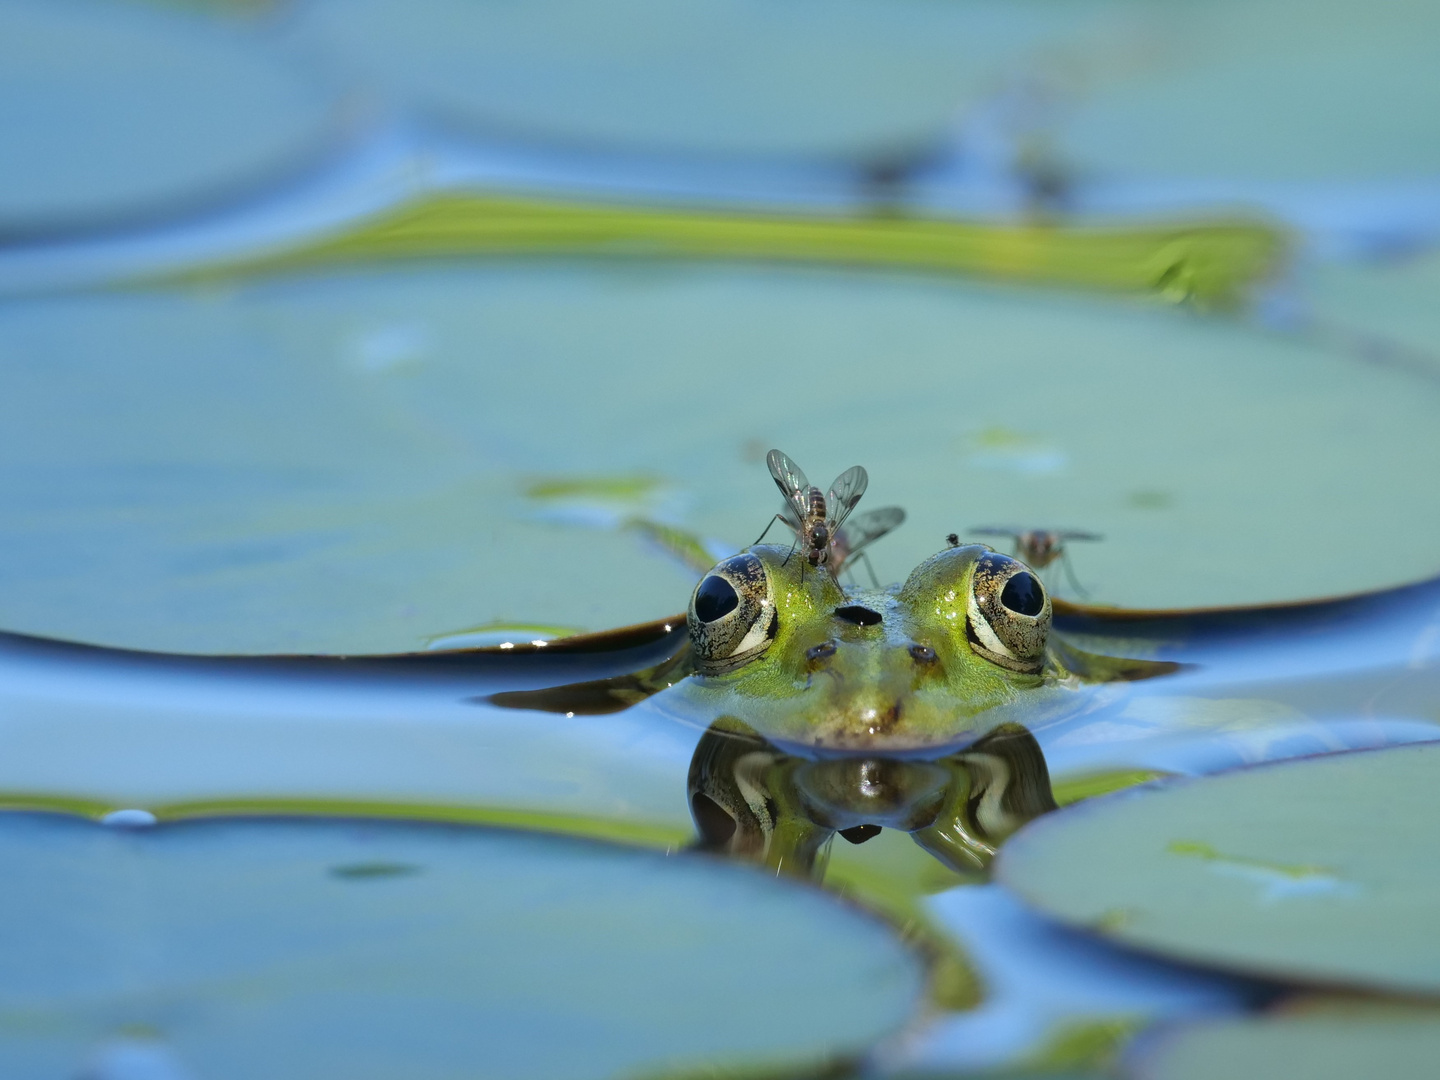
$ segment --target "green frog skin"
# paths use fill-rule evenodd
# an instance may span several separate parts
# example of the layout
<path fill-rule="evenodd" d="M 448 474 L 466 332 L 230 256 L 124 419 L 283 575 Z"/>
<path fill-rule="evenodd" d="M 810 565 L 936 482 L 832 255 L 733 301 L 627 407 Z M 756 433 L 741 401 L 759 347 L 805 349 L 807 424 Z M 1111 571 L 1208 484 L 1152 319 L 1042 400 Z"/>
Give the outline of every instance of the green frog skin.
<path fill-rule="evenodd" d="M 1023 562 L 979 544 L 951 547 L 922 562 L 900 587 L 844 590 L 830 573 L 793 556 L 787 547 L 755 546 L 718 564 L 696 585 L 687 616 L 694 674 L 666 695 L 666 707 L 704 723 L 732 716 L 767 740 L 797 752 L 924 752 L 967 745 L 1004 723 L 1019 722 L 1028 727 L 1073 710 L 1086 695 L 1076 693 L 1087 683 L 1156 675 L 1173 667 L 1094 657 L 1067 646 L 1050 633 L 1051 602 L 1041 583 Z"/>

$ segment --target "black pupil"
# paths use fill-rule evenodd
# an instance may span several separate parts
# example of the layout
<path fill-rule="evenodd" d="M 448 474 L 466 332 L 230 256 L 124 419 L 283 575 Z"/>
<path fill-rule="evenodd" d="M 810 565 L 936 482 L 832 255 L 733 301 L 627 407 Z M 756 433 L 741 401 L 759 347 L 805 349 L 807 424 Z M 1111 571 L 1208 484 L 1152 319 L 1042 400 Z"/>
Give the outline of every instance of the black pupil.
<path fill-rule="evenodd" d="M 738 606 L 739 598 L 735 589 L 725 578 L 712 575 L 705 579 L 697 590 L 694 602 L 694 610 L 697 618 L 706 623 L 716 621 L 732 611 Z"/>
<path fill-rule="evenodd" d="M 1040 613 L 1044 604 L 1044 594 L 1039 582 L 1033 575 L 1027 572 L 1019 572 L 1008 580 L 1000 596 L 1001 603 L 1008 609 L 1019 614 L 1033 617 Z"/>

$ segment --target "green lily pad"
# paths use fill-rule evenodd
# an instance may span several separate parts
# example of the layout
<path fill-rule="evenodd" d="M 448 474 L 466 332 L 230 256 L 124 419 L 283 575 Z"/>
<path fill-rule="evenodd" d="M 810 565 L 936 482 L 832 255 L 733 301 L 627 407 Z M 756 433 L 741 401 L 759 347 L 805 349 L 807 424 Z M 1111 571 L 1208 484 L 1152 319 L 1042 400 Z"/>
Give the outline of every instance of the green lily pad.
<path fill-rule="evenodd" d="M 856 462 L 871 471 L 865 506 L 904 505 L 910 520 L 872 549 L 879 576 L 897 581 L 955 531 L 995 523 L 1092 529 L 1106 540 L 1072 547 L 1074 571 L 1096 600 L 1137 607 L 1259 603 L 1362 590 L 1427 576 L 1436 568 L 1440 501 L 1414 498 L 1414 462 L 1440 458 L 1434 385 L 1232 323 L 1139 304 L 845 272 L 759 270 L 639 262 L 627 265 L 423 265 L 196 287 L 13 300 L 0 311 L 0 627 L 43 635 L 178 652 L 369 652 L 419 649 L 435 637 L 494 624 L 605 629 L 683 610 L 696 575 L 684 550 L 631 520 L 682 528 L 713 551 L 752 543 L 780 504 L 762 455 L 778 444 L 822 484 Z M 1386 536 L 1385 558 L 1335 558 L 1360 535 Z"/>
<path fill-rule="evenodd" d="M 88 0 L 3 0 L 0 4 L 0 233 L 107 224 L 129 216 L 171 215 L 198 210 L 215 201 L 244 194 L 300 166 L 321 149 L 333 118 L 334 98 L 311 79 L 291 68 L 259 38 L 238 27 L 225 28 L 204 17 L 148 5 Z"/>
<path fill-rule="evenodd" d="M 1205 1080 L 1216 1077 L 1264 1077 L 1268 1080 L 1350 1080 L 1356 1077 L 1383 1077 L 1387 1080 L 1427 1080 L 1435 1074 L 1435 1063 L 1440 1057 L 1440 1016 L 1431 1010 L 1393 1006 L 1330 1008 L 1313 1014 L 1241 1019 L 1183 1027 L 1154 1041 L 1136 1061 L 1133 1074 L 1145 1080 Z"/>
<path fill-rule="evenodd" d="M 1218 0 L 1202 5 L 1164 5 L 1132 8 L 1127 24 L 1129 40 L 1117 33 L 1110 47 L 1072 56 L 1071 84 L 1081 88 L 1058 140 L 1063 154 L 1086 172 L 1158 180 L 1193 179 L 1250 182 L 1429 178 L 1440 168 L 1440 77 L 1427 46 L 1440 30 L 1440 15 L 1434 5 L 1416 0 L 1385 5 L 1384 11 L 1338 0 L 1315 2 Z"/>
<path fill-rule="evenodd" d="M 911 153 L 944 134 L 958 109 L 1089 18 L 1088 12 L 1048 4 L 817 3 L 805 0 L 779 7 L 754 0 L 683 5 L 637 0 L 595 6 L 580 0 L 550 0 L 522 5 L 464 0 L 416 0 L 401 7 L 378 0 L 318 0 L 300 11 L 300 24 L 316 51 L 405 101 L 483 132 L 576 145 L 668 150 L 691 154 L 875 156 Z"/>
<path fill-rule="evenodd" d="M 917 961 L 883 925 L 815 891 L 728 864 L 506 832 L 373 822 L 225 821 L 122 830 L 58 816 L 0 814 L 0 855 L 15 883 L 0 900 L 5 971 L 0 977 L 0 1070 L 7 1075 L 77 1075 L 85 1060 L 125 1053 L 167 1057 L 196 1076 L 417 1077 L 604 1077 L 711 1069 L 798 1069 L 859 1052 L 904 1022 L 919 1000 L 923 979 Z M 756 971 L 764 971 L 766 994 L 754 993 Z"/>
<path fill-rule="evenodd" d="M 1001 879 L 1047 914 L 1131 945 L 1176 957 L 1281 979 L 1349 984 L 1421 993 L 1440 991 L 1440 838 L 1432 826 L 1434 793 L 1440 780 L 1440 745 L 1431 744 L 1337 755 L 1261 767 L 1092 800 L 1040 820 L 1011 840 L 999 858 Z"/>
<path fill-rule="evenodd" d="M 1315 334 L 1366 362 L 1408 368 L 1433 380 L 1440 380 L 1440 313 L 1431 300 L 1440 290 L 1440 254 L 1429 252 L 1379 260 L 1318 263 L 1304 273 L 1305 297 L 1310 301 L 1317 324 Z"/>

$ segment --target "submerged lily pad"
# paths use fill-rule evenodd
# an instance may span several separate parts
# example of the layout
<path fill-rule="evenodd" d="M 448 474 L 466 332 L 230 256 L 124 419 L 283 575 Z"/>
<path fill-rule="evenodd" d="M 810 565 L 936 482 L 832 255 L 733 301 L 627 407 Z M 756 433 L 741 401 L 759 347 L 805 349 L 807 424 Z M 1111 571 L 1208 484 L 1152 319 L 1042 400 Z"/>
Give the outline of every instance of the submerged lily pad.
<path fill-rule="evenodd" d="M 1440 1059 L 1440 1015 L 1432 1010 L 1389 1006 L 1326 1009 L 1314 1014 L 1242 1019 L 1184 1027 L 1155 1040 L 1137 1060 L 1133 1074 L 1143 1080 L 1206 1080 L 1217 1077 L 1263 1077 L 1267 1080 L 1351 1080 L 1358 1077 L 1382 1077 L 1386 1080 L 1428 1080 L 1435 1075 L 1436 1062 Z"/>
<path fill-rule="evenodd" d="M 87 0 L 3 0 L 0 4 L 0 234 L 111 223 L 132 215 L 149 217 L 197 210 L 216 200 L 244 193 L 296 168 L 322 149 L 335 105 L 331 95 L 241 28 L 221 28 L 203 17 L 149 5 Z"/>
<path fill-rule="evenodd" d="M 120 831 L 61 816 L 0 814 L 0 856 L 18 886 L 0 896 L 5 971 L 0 977 L 0 1070 L 9 1076 L 76 1075 L 87 1060 L 125 1054 L 167 1059 L 195 1076 L 415 1077 L 603 1077 L 731 1068 L 801 1068 L 860 1051 L 905 1021 L 921 994 L 918 963 L 882 925 L 814 891 L 719 862 L 485 830 L 369 822 L 231 821 Z M 757 971 L 764 971 L 766 993 L 754 992 Z"/>
<path fill-rule="evenodd" d="M 1324 981 L 1424 993 L 1440 992 L 1440 836 L 1433 827 L 1434 794 L 1440 781 L 1440 745 L 1430 744 L 1324 757 L 1267 766 L 1087 802 L 1042 819 L 1013 838 L 998 860 L 1002 880 L 1048 914 L 1132 945 L 1172 956 L 1282 979 Z"/>
<path fill-rule="evenodd" d="M 495 623 L 599 629 L 681 611 L 697 578 L 658 530 L 627 527 L 627 513 L 735 550 L 753 541 L 780 504 L 762 455 L 778 444 L 822 484 L 856 462 L 871 471 L 866 506 L 904 505 L 909 521 L 871 549 L 881 579 L 897 580 L 969 525 L 1084 527 L 1106 536 L 1071 552 L 1076 575 L 1097 600 L 1138 607 L 1254 603 L 1361 590 L 1426 576 L 1435 569 L 1440 501 L 1415 498 L 1417 463 L 1440 459 L 1439 386 L 1270 335 L 1160 307 L 856 273 L 636 264 L 425 266 L 177 289 L 13 300 L 0 313 L 0 627 L 132 647 L 194 652 L 358 652 L 418 649 L 435 636 Z M 622 511 L 585 518 L 552 492 L 606 479 L 628 493 Z M 1335 558 L 1364 533 L 1386 536 L 1385 556 Z"/>

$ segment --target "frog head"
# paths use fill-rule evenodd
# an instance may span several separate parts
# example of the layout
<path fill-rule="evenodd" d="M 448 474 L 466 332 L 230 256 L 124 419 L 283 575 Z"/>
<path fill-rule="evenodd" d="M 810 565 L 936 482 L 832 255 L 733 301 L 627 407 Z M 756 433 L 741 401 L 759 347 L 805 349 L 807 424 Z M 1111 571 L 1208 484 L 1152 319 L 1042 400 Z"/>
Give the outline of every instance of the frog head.
<path fill-rule="evenodd" d="M 922 562 L 901 586 L 878 590 L 843 589 L 825 567 L 813 567 L 784 547 L 754 546 L 717 564 L 695 586 L 687 616 L 694 670 L 685 692 L 702 714 L 737 716 L 767 740 L 811 751 L 919 751 L 968 743 L 1006 721 L 1032 719 L 1075 675 L 1051 640 L 1051 600 L 1039 579 L 1023 562 L 980 545 L 950 547 Z"/>
<path fill-rule="evenodd" d="M 499 706 L 587 715 L 614 712 L 654 696 L 659 709 L 705 730 L 720 717 L 732 718 L 789 753 L 937 756 L 963 749 L 1006 723 L 1035 728 L 1092 704 L 1086 685 L 1146 678 L 1177 670 L 1177 663 L 1093 656 L 1051 632 L 1051 601 L 1041 581 L 1023 562 L 982 545 L 953 546 L 922 562 L 903 584 L 883 589 L 843 589 L 827 565 L 814 566 L 786 546 L 755 545 L 711 567 L 694 588 L 682 632 L 679 617 L 663 620 L 663 641 L 674 645 L 664 658 L 623 675 L 539 689 L 501 692 L 485 699 Z M 639 627 L 597 636 L 586 644 L 600 649 L 654 627 Z"/>

